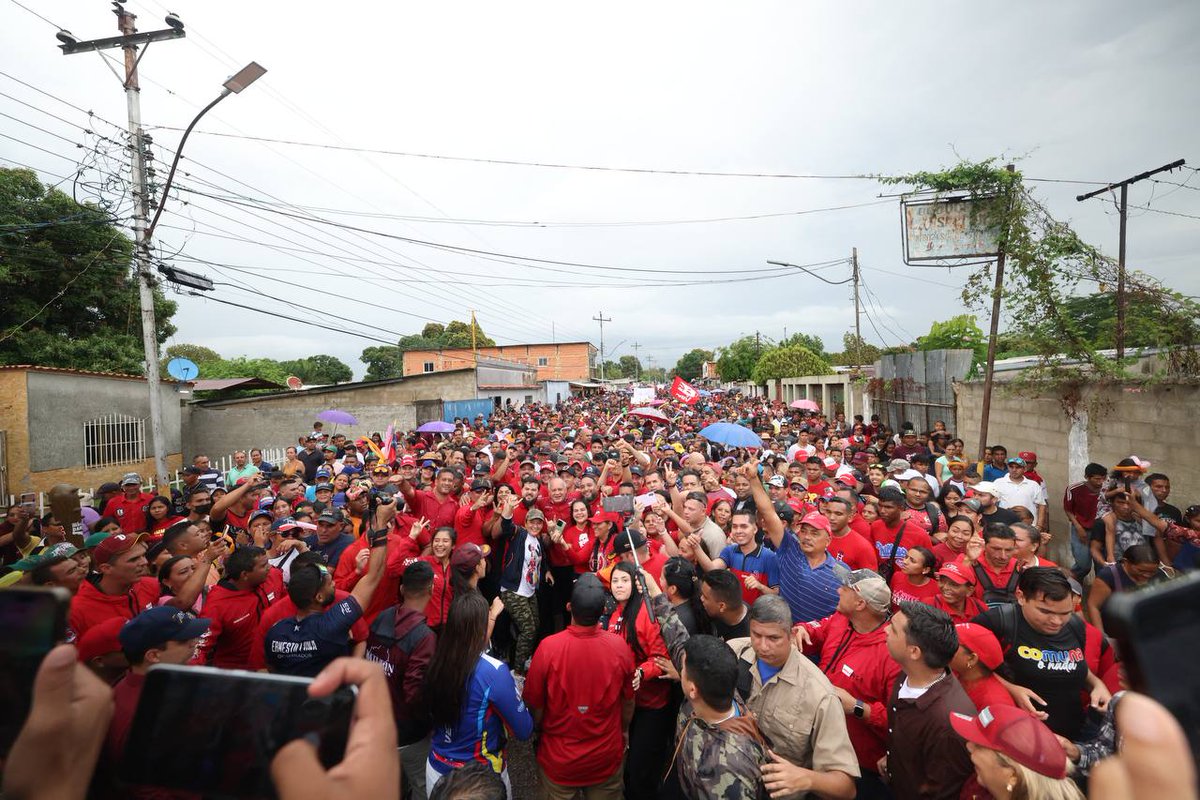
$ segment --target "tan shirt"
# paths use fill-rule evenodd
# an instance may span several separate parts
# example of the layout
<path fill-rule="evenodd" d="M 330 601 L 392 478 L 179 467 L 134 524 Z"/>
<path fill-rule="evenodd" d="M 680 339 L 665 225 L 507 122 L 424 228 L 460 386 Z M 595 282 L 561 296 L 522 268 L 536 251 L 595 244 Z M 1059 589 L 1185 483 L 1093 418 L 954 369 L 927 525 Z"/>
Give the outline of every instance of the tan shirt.
<path fill-rule="evenodd" d="M 757 659 L 748 638 L 739 638 L 728 643 L 738 657 L 751 665 L 752 689 L 746 705 L 756 714 L 760 729 L 771 742 L 773 750 L 790 763 L 819 772 L 841 771 L 852 777 L 860 776 L 858 758 L 848 736 L 844 710 L 833 686 L 819 668 L 793 647 L 783 668 L 764 685 L 756 664 Z"/>

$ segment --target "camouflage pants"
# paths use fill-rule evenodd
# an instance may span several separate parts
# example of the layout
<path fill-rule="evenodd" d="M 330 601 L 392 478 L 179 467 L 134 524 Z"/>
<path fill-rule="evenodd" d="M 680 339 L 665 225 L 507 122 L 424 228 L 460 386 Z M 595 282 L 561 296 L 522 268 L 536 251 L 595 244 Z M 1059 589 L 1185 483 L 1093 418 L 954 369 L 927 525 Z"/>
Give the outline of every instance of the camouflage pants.
<path fill-rule="evenodd" d="M 527 663 L 533 654 L 539 623 L 539 617 L 537 596 L 525 597 L 518 595 L 515 591 L 501 589 L 500 598 L 518 630 L 512 669 L 523 674 Z"/>

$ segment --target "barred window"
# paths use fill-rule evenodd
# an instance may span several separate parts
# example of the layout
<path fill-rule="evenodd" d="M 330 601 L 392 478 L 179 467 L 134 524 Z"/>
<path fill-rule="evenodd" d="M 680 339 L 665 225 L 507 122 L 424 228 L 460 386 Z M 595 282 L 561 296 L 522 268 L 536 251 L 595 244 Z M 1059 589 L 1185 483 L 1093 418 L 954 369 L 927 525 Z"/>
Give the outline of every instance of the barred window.
<path fill-rule="evenodd" d="M 542 367 L 548 366 L 548 357 L 538 357 L 537 362 L 537 366 Z"/>
<path fill-rule="evenodd" d="M 123 415 L 111 415 L 84 422 L 85 467 L 100 467 L 141 462 L 145 457 L 145 419 Z"/>
<path fill-rule="evenodd" d="M 431 373 L 435 371 L 434 366 L 435 368 L 434 362 L 423 362 L 423 371 L 426 373 Z"/>

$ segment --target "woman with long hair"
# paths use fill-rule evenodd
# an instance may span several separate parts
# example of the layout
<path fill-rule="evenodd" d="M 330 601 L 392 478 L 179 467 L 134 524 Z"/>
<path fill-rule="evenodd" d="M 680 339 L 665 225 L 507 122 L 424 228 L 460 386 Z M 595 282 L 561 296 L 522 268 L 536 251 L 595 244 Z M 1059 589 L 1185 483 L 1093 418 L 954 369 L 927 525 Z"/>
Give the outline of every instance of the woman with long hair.
<path fill-rule="evenodd" d="M 435 530 L 430 541 L 430 554 L 418 555 L 420 551 L 419 539 L 429 525 L 428 521 L 423 517 L 413 522 L 408 535 L 399 545 L 400 557 L 403 561 L 420 560 L 430 564 L 434 573 L 431 598 L 425 609 L 427 623 L 435 632 L 440 629 L 447 616 L 453 596 L 450 561 L 457 539 L 457 533 L 453 527 L 443 526 Z"/>
<path fill-rule="evenodd" d="M 899 608 L 900 603 L 909 601 L 931 603 L 939 593 L 938 583 L 933 577 L 938 567 L 937 558 L 929 548 L 919 546 L 909 548 L 905 556 L 898 565 L 899 569 L 894 572 L 891 582 L 892 600 L 893 611 Z"/>
<path fill-rule="evenodd" d="M 964 499 L 963 490 L 948 482 L 943 484 L 938 494 L 937 502 L 941 509 L 942 513 L 948 519 L 958 514 L 958 505 Z"/>
<path fill-rule="evenodd" d="M 148 532 L 152 534 L 160 534 L 172 525 L 184 519 L 174 513 L 174 509 L 170 499 L 162 496 L 155 496 L 147 505 L 146 509 Z"/>
<path fill-rule="evenodd" d="M 503 662 L 485 654 L 488 624 L 488 603 L 479 592 L 466 592 L 454 597 L 427 670 L 423 695 L 427 702 L 433 725 L 430 753 L 426 768 L 426 790 L 430 795 L 441 776 L 474 760 L 492 768 L 504 782 L 510 798 L 512 793 L 505 756 L 508 729 L 520 740 L 527 740 L 533 733 L 534 724 L 531 714 L 522 702 L 510 670 Z"/>
<path fill-rule="evenodd" d="M 709 517 L 724 531 L 727 536 L 730 532 L 732 512 L 732 506 L 730 500 L 723 499 L 718 499 L 711 503 L 709 511 Z"/>
<path fill-rule="evenodd" d="M 668 653 L 658 623 L 650 620 L 647 606 L 636 581 L 637 571 L 631 563 L 619 562 L 614 566 L 610 579 L 611 590 L 616 606 L 603 622 L 603 627 L 619 635 L 631 649 L 637 666 L 634 673 L 635 709 L 629 730 L 629 743 L 625 771 L 625 793 L 629 800 L 656 798 L 672 735 L 675 718 L 669 705 L 670 684 L 659 677 L 664 673 L 657 659 L 667 657 Z"/>

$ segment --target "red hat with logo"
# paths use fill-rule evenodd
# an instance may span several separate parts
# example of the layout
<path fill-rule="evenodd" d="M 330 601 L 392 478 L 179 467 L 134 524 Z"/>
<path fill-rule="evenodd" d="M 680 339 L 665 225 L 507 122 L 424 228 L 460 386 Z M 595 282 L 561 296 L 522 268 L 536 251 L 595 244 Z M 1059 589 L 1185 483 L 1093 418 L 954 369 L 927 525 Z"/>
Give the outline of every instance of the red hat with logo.
<path fill-rule="evenodd" d="M 94 561 L 98 565 L 109 563 L 117 556 L 130 550 L 141 540 L 142 536 L 128 533 L 122 533 L 109 536 L 96 546 L 93 552 Z"/>
<path fill-rule="evenodd" d="M 1067 773 L 1067 758 L 1065 750 L 1053 732 L 1042 722 L 1026 711 L 1017 707 L 992 705 L 984 708 L 974 717 L 950 712 L 949 720 L 956 733 L 968 741 L 993 750 L 1037 773 L 1055 779 L 1063 779 Z"/>
<path fill-rule="evenodd" d="M 400 460 L 400 467 L 415 467 L 417 462 L 415 456 L 411 454 L 405 454 Z"/>
<path fill-rule="evenodd" d="M 809 525 L 824 531 L 828 534 L 832 532 L 831 524 L 828 518 L 822 514 L 814 511 L 807 514 L 800 521 L 800 525 Z"/>
<path fill-rule="evenodd" d="M 589 520 L 594 523 L 607 522 L 615 524 L 619 521 L 620 517 L 616 513 L 604 510 L 598 510 Z"/>
<path fill-rule="evenodd" d="M 936 573 L 936 577 L 944 577 L 955 583 L 962 585 L 975 583 L 974 576 L 971 571 L 965 569 L 959 560 L 947 561 Z"/>
<path fill-rule="evenodd" d="M 1020 451 L 1017 455 L 1026 462 L 1037 462 L 1037 456 L 1036 452 L 1030 451 Z"/>
<path fill-rule="evenodd" d="M 998 640 L 994 633 L 981 625 L 970 623 L 960 623 L 955 625 L 960 645 L 974 653 L 987 668 L 994 671 L 1003 661 L 1003 653 Z"/>

